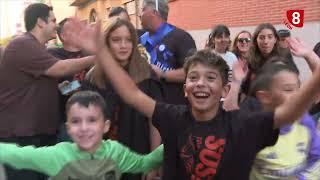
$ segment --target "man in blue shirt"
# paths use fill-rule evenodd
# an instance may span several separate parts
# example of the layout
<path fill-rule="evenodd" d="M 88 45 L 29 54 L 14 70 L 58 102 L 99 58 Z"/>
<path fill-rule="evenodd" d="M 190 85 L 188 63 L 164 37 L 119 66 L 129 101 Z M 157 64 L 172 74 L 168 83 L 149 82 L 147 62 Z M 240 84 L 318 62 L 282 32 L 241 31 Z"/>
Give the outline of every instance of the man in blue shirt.
<path fill-rule="evenodd" d="M 169 8 L 166 0 L 143 0 L 143 7 L 141 15 L 141 23 L 146 32 L 140 38 L 140 42 L 146 49 L 151 56 L 151 60 L 150 62 L 159 79 L 163 82 L 163 86 L 164 98 L 167 103 L 180 104 L 185 103 L 184 95 L 182 89 L 185 78 L 185 75 L 182 68 L 186 57 L 191 54 L 192 50 L 196 50 L 196 46 L 194 41 L 190 34 L 183 30 L 172 25 L 167 22 Z"/>

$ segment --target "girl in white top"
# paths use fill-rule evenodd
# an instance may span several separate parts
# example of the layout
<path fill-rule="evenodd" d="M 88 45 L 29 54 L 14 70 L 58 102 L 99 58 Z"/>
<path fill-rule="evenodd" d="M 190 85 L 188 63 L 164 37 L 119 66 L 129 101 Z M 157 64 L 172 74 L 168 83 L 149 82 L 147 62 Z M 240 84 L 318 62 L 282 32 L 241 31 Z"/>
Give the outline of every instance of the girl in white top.
<path fill-rule="evenodd" d="M 207 48 L 211 48 L 225 60 L 230 68 L 231 70 L 233 65 L 237 60 L 237 58 L 233 52 L 228 51 L 231 43 L 230 36 L 230 32 L 227 26 L 221 24 L 214 27 L 208 38 L 206 45 Z"/>

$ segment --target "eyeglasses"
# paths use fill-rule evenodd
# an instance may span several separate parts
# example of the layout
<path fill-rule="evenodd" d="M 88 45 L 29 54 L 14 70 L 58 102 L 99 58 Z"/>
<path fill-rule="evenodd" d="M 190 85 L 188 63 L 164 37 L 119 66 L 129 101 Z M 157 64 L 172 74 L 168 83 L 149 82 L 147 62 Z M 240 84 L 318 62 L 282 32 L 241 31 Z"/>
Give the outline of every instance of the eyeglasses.
<path fill-rule="evenodd" d="M 239 37 L 238 42 L 242 43 L 246 42 L 247 43 L 251 42 L 251 39 L 249 38 L 240 38 Z"/>

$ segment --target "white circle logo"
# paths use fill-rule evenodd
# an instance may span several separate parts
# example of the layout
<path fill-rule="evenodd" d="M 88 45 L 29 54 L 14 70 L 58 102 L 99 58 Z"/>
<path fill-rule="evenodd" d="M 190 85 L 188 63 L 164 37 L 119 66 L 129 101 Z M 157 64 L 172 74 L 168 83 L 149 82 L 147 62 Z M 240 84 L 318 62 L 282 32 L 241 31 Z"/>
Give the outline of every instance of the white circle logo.
<path fill-rule="evenodd" d="M 165 47 L 165 45 L 161 44 L 159 47 L 159 51 L 164 51 Z"/>

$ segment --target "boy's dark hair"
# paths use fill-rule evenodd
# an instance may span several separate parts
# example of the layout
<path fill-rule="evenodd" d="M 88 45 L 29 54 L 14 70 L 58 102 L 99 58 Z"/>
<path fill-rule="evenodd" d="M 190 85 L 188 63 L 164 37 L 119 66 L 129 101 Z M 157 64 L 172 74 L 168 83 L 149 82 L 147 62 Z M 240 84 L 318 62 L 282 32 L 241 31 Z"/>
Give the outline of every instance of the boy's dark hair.
<path fill-rule="evenodd" d="M 111 8 L 110 12 L 108 16 L 109 18 L 120 15 L 122 13 L 126 13 L 129 17 L 129 15 L 126 9 L 122 7 L 118 6 L 120 7 L 115 7 Z"/>
<path fill-rule="evenodd" d="M 273 80 L 274 76 L 283 71 L 294 73 L 298 75 L 299 75 L 299 72 L 294 68 L 285 63 L 282 59 L 282 57 L 275 57 L 271 59 L 258 71 L 258 72 L 254 80 L 252 81 L 249 92 L 249 95 L 255 97 L 257 91 L 264 90 L 270 90 Z"/>
<path fill-rule="evenodd" d="M 183 67 L 184 69 L 185 74 L 187 74 L 191 66 L 196 64 L 200 64 L 211 67 L 217 69 L 220 74 L 222 79 L 223 85 L 226 85 L 228 82 L 228 77 L 229 67 L 224 59 L 220 56 L 216 54 L 209 49 L 204 49 L 196 52 L 192 55 L 186 58 L 186 61 Z"/>
<path fill-rule="evenodd" d="M 225 35 L 230 36 L 230 32 L 229 28 L 225 25 L 223 24 L 219 24 L 212 28 L 212 29 L 211 33 L 210 33 L 206 43 L 206 47 L 215 49 L 215 43 L 214 45 L 213 40 L 215 37 L 222 36 L 223 34 L 227 34 Z"/>
<path fill-rule="evenodd" d="M 63 39 L 61 37 L 61 33 L 63 33 L 63 28 L 64 24 L 71 18 L 64 18 L 63 20 L 58 23 L 57 34 L 60 40 L 63 42 Z"/>
<path fill-rule="evenodd" d="M 81 91 L 72 95 L 68 100 L 66 104 L 66 113 L 70 110 L 71 106 L 77 103 L 82 106 L 88 108 L 90 104 L 101 108 L 102 111 L 105 118 L 104 118 L 105 120 L 110 119 L 111 116 L 109 111 L 108 111 L 106 102 L 105 101 L 101 95 L 99 93 L 91 91 Z"/>
<path fill-rule="evenodd" d="M 49 12 L 53 10 L 53 8 L 48 6 L 48 5 L 41 3 L 36 3 L 29 5 L 25 10 L 24 19 L 26 31 L 31 31 L 35 26 L 37 22 L 37 19 L 40 18 L 46 22 L 46 23 L 48 22 Z"/>

